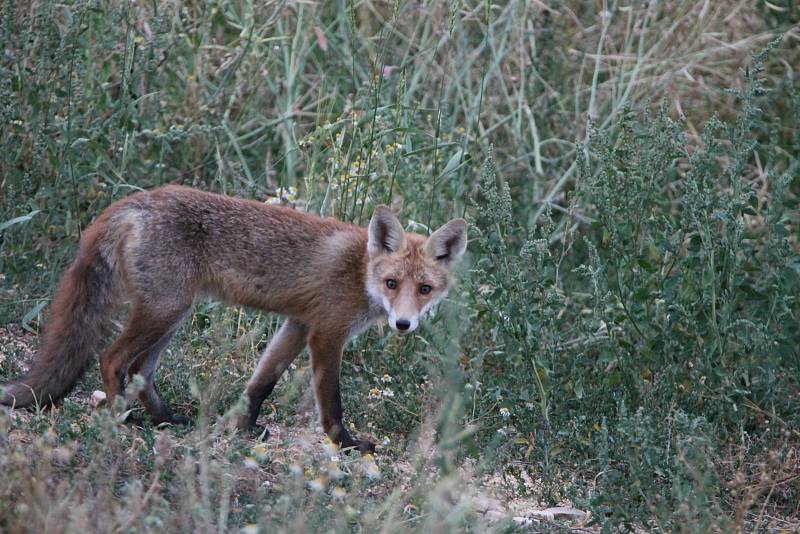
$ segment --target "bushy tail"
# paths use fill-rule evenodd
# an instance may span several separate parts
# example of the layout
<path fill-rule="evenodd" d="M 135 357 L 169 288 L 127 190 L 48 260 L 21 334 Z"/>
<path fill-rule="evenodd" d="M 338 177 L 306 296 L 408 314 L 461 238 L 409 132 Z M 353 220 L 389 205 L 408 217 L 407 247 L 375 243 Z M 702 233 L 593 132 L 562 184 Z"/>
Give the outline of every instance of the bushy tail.
<path fill-rule="evenodd" d="M 68 393 L 84 372 L 99 347 L 108 337 L 109 319 L 114 303 L 114 270 L 100 251 L 100 237 L 105 227 L 105 221 L 98 221 L 85 232 L 79 248 L 78 257 L 63 275 L 50 308 L 49 318 L 37 353 L 27 374 L 17 382 L 4 386 L 5 394 L 0 394 L 0 404 L 17 407 L 44 406 L 55 403 Z"/>

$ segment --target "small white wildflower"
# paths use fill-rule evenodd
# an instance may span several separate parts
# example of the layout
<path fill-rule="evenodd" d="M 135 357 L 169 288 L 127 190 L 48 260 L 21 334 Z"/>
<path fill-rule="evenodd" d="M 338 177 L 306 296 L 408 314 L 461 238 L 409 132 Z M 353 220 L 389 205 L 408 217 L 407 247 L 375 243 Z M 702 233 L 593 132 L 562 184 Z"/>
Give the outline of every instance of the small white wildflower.
<path fill-rule="evenodd" d="M 254 470 L 258 468 L 258 463 L 253 457 L 249 456 L 245 458 L 243 463 L 245 468 L 250 470 Z"/>
<path fill-rule="evenodd" d="M 346 496 L 346 492 L 344 488 L 342 486 L 338 486 L 332 490 L 332 496 L 335 500 L 340 501 L 344 500 Z"/>
<path fill-rule="evenodd" d="M 317 492 L 315 491 L 320 491 L 324 489 L 327 483 L 326 479 L 322 477 L 318 477 L 313 480 L 309 481 L 308 485 L 311 490 Z"/>
<path fill-rule="evenodd" d="M 500 408 L 499 412 L 502 418 L 507 419 L 511 416 L 511 414 L 510 410 L 506 407 L 501 407 L 503 408 Z"/>
<path fill-rule="evenodd" d="M 391 376 L 387 373 L 386 373 L 382 376 L 381 381 L 381 382 L 386 383 L 390 383 L 393 381 L 393 377 Z"/>
<path fill-rule="evenodd" d="M 384 389 L 382 392 L 383 397 L 391 398 L 394 397 L 394 392 L 391 390 L 387 388 L 388 389 Z"/>
<path fill-rule="evenodd" d="M 381 441 L 381 445 L 383 446 L 387 446 L 391 444 L 391 441 L 389 437 L 388 436 L 384 436 L 383 440 Z"/>
<path fill-rule="evenodd" d="M 241 534 L 258 534 L 259 530 L 258 525 L 256 524 L 251 524 L 253 523 L 245 525 L 241 530 Z"/>
<path fill-rule="evenodd" d="M 381 398 L 382 394 L 381 390 L 378 388 L 373 388 L 369 391 L 368 398 L 370 399 L 377 400 Z"/>
<path fill-rule="evenodd" d="M 322 445 L 325 452 L 329 457 L 333 457 L 337 455 L 339 450 L 339 446 L 327 437 L 323 441 Z"/>

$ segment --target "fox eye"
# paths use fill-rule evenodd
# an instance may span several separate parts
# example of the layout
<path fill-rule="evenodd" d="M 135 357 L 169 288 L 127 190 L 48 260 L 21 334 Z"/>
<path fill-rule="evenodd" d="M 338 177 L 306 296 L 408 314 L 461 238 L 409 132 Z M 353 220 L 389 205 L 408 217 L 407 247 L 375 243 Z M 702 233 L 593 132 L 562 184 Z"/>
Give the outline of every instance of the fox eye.
<path fill-rule="evenodd" d="M 389 289 L 393 290 L 397 288 L 397 281 L 393 279 L 387 279 L 386 281 L 386 285 Z"/>
<path fill-rule="evenodd" d="M 429 294 L 432 290 L 432 286 L 425 284 L 421 286 L 420 285 L 419 291 L 421 294 L 425 295 Z"/>

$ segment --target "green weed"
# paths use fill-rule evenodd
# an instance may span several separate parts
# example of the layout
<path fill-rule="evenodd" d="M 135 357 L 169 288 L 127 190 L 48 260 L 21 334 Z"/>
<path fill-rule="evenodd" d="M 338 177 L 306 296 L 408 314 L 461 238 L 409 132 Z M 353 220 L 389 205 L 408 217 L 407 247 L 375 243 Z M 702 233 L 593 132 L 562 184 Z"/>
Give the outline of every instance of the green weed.
<path fill-rule="evenodd" d="M 414 338 L 398 338 L 376 328 L 349 344 L 342 376 L 345 411 L 357 432 L 383 444 L 375 459 L 345 456 L 320 441 L 306 355 L 297 360 L 262 411 L 273 435 L 265 444 L 234 434 L 228 423 L 256 359 L 281 320 L 250 311 L 202 303 L 166 353 L 158 381 L 166 400 L 198 421 L 191 430 L 122 425 L 84 400 L 101 385 L 94 369 L 56 411 L 0 413 L 0 530 L 365 531 L 542 530 L 560 529 L 559 524 L 511 521 L 537 508 L 568 503 L 593 513 L 581 526 L 599 530 L 764 531 L 797 528 L 800 346 L 800 257 L 797 204 L 800 139 L 798 8 L 791 2 L 462 2 L 119 2 L 80 0 L 56 2 L 4 2 L 0 17 L 0 317 L 2 382 L 21 373 L 55 285 L 85 227 L 113 200 L 169 182 L 273 202 L 365 225 L 375 205 L 389 203 L 409 230 L 425 233 L 455 215 L 470 220 L 469 260 L 449 298 Z"/>

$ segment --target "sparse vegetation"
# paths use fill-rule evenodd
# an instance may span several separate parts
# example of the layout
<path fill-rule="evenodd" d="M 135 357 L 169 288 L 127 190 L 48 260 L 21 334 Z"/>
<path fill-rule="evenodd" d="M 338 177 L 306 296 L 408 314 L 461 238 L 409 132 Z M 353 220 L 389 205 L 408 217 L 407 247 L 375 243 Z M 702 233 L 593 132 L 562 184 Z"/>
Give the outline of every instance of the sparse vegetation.
<path fill-rule="evenodd" d="M 517 531 L 552 532 L 577 524 L 532 519 L 530 511 L 565 504 L 591 513 L 578 526 L 593 531 L 785 532 L 800 530 L 800 232 L 798 204 L 800 161 L 800 9 L 792 0 L 619 2 L 322 2 L 33 0 L 4 3 L 0 16 L 0 325 L 0 383 L 18 376 L 29 362 L 56 281 L 72 257 L 81 230 L 111 202 L 136 190 L 172 182 L 267 201 L 364 224 L 378 203 L 390 203 L 410 230 L 422 232 L 462 214 L 471 222 L 470 258 L 448 300 L 414 337 L 403 339 L 376 328 L 349 344 L 343 375 L 344 404 L 356 432 L 383 444 L 376 457 L 341 454 L 323 442 L 314 410 L 307 356 L 299 358 L 261 413 L 273 436 L 264 443 L 236 434 L 229 423 L 246 380 L 280 318 L 203 302 L 172 344 L 160 369 L 160 390 L 177 411 L 196 417 L 188 429 L 121 424 L 90 404 L 91 391 L 101 388 L 96 367 L 57 409 L 37 413 L 0 411 L 0 531 L 22 531 Z"/>

